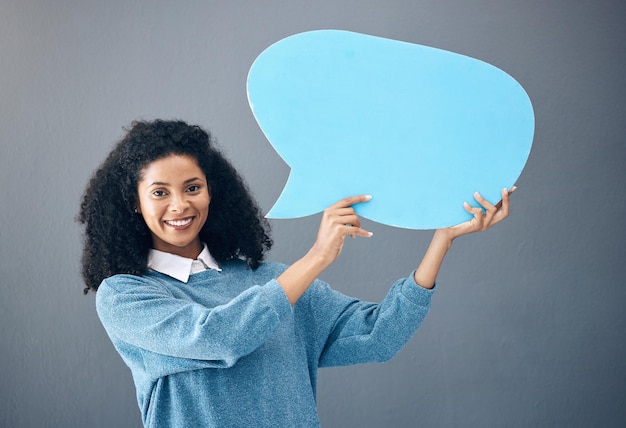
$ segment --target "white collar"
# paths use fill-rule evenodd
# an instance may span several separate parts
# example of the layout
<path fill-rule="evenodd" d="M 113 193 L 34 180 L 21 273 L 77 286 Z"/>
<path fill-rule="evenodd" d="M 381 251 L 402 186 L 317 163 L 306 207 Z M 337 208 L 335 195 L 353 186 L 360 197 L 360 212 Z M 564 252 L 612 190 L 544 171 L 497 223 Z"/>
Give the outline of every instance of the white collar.
<path fill-rule="evenodd" d="M 221 272 L 220 267 L 210 253 L 206 244 L 203 244 L 203 249 L 196 260 L 161 251 L 151 248 L 148 259 L 148 267 L 151 269 L 172 277 L 182 282 L 187 283 L 190 275 L 208 269 L 214 269 Z"/>

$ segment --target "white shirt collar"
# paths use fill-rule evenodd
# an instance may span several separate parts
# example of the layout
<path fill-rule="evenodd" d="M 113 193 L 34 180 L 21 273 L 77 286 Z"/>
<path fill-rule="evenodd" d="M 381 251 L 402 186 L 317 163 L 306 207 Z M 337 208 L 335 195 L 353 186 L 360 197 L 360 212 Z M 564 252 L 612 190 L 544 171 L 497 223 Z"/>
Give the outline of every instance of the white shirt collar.
<path fill-rule="evenodd" d="M 196 260 L 161 251 L 151 248 L 148 259 L 148 268 L 162 273 L 178 280 L 182 282 L 187 283 L 190 275 L 208 269 L 214 269 L 221 272 L 220 267 L 210 253 L 206 244 L 203 244 L 203 249 Z"/>

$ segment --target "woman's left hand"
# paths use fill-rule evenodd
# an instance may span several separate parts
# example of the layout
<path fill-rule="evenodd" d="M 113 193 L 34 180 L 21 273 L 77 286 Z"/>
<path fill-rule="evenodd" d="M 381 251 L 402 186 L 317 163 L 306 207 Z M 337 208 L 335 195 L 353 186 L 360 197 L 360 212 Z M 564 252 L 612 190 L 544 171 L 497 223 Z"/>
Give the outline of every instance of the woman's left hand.
<path fill-rule="evenodd" d="M 486 230 L 503 220 L 509 215 L 510 209 L 510 204 L 509 197 L 516 188 L 515 186 L 510 189 L 512 190 L 502 189 L 502 198 L 500 202 L 494 205 L 485 199 L 477 192 L 474 195 L 475 200 L 480 204 L 480 207 L 474 207 L 465 201 L 464 208 L 474 217 L 468 221 L 452 227 L 446 228 L 450 238 L 454 239 L 460 236 L 480 231 Z"/>
<path fill-rule="evenodd" d="M 425 288 L 431 288 L 433 287 L 445 256 L 455 238 L 464 235 L 480 231 L 487 230 L 507 217 L 510 209 L 509 196 L 516 189 L 513 186 L 509 192 L 506 188 L 502 190 L 502 200 L 494 206 L 477 193 L 474 194 L 475 199 L 482 206 L 478 207 L 473 207 L 466 202 L 464 205 L 466 210 L 473 215 L 473 218 L 463 223 L 454 226 L 438 229 L 434 233 L 433 238 L 422 261 L 415 272 L 414 277 L 416 283 Z"/>

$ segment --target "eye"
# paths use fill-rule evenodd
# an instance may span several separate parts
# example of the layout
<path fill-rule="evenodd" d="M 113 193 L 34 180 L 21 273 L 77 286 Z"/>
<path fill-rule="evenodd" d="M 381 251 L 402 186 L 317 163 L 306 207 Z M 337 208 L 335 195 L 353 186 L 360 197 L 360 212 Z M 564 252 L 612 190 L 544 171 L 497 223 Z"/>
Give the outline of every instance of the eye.
<path fill-rule="evenodd" d="M 162 197 L 166 195 L 166 193 L 165 191 L 161 189 L 157 189 L 152 192 L 152 195 L 156 197 Z"/>
<path fill-rule="evenodd" d="M 187 190 L 188 192 L 192 193 L 196 192 L 200 190 L 201 186 L 197 184 L 192 184 L 194 185 L 189 186 Z"/>

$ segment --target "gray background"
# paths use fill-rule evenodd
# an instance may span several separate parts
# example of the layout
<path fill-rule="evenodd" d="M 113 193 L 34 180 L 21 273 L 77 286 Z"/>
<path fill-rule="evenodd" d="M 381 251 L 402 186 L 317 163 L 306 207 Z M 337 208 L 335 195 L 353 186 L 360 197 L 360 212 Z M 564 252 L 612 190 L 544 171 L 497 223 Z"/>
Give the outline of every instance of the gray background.
<path fill-rule="evenodd" d="M 450 0 L 186 1 L 0 0 L 0 353 L 0 427 L 122 427 L 141 426 L 130 374 L 110 343 L 94 313 L 94 296 L 83 297 L 79 268 L 81 230 L 73 220 L 88 177 L 133 118 L 179 118 L 211 128 L 225 152 L 246 178 L 265 211 L 277 198 L 290 171 L 262 135 L 246 103 L 245 80 L 251 62 L 268 45 L 288 35 L 312 29 L 339 28 L 428 45 L 479 58 L 507 71 L 525 87 L 536 109 L 536 131 L 533 149 L 514 196 L 512 216 L 493 230 L 458 240 L 445 263 L 431 313 L 417 334 L 391 363 L 322 370 L 318 394 L 320 416 L 325 427 L 626 427 L 626 276 L 623 223 L 626 216 L 624 192 L 625 54 L 626 2 L 602 0 Z M 365 221 L 375 238 L 350 241 L 341 257 L 323 276 L 338 290 L 366 299 L 381 299 L 391 281 L 410 272 L 420 259 L 433 232 L 400 230 Z M 272 222 L 276 244 L 269 259 L 290 263 L 305 252 L 314 240 L 320 216 Z"/>

